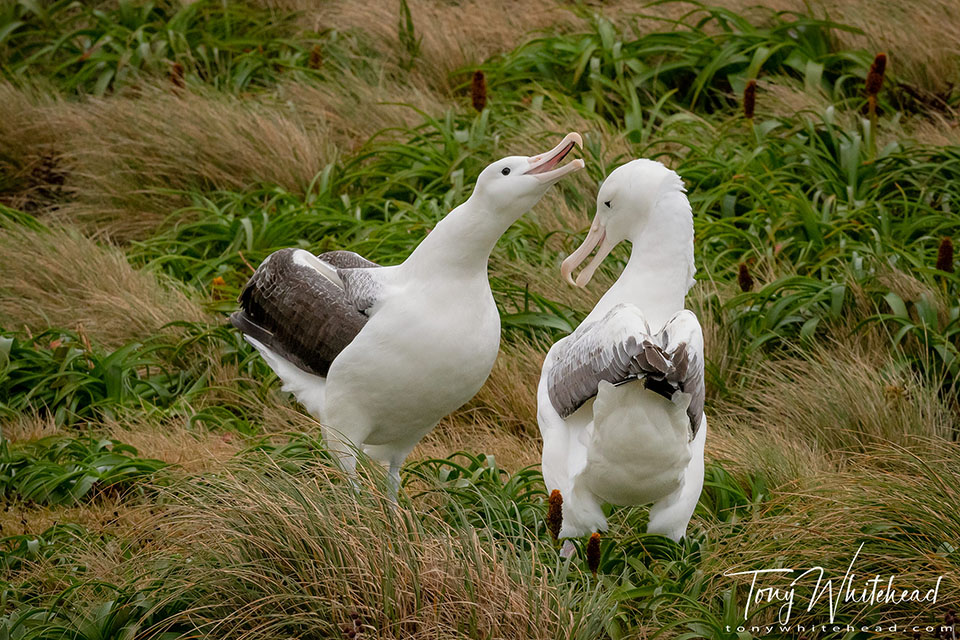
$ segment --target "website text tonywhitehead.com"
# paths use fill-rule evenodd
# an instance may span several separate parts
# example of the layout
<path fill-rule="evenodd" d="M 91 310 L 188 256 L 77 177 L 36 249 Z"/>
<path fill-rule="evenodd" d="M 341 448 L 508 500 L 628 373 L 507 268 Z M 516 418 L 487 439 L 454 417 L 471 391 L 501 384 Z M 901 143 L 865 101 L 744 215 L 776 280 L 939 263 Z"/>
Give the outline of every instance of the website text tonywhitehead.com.
<path fill-rule="evenodd" d="M 884 625 L 813 625 L 795 624 L 791 625 L 773 624 L 767 625 L 742 625 L 738 626 L 726 625 L 724 630 L 729 633 L 749 633 L 755 636 L 761 636 L 774 635 L 778 637 L 784 634 L 796 635 L 801 634 L 851 633 L 884 634 L 903 634 L 907 636 L 915 634 L 927 634 L 933 637 L 956 640 L 956 628 L 952 625 L 937 624 L 925 625 L 912 624 L 900 625 L 896 624 Z"/>

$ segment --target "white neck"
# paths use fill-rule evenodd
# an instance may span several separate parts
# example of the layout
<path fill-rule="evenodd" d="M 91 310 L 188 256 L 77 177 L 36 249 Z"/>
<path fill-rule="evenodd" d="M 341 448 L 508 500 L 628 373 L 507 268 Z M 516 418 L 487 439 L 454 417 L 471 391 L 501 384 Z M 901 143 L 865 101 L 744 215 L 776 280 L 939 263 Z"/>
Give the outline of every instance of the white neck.
<path fill-rule="evenodd" d="M 694 282 L 693 227 L 689 204 L 681 191 L 667 195 L 658 202 L 658 211 L 654 211 L 646 228 L 640 229 L 631 237 L 632 249 L 629 261 L 618 279 L 600 300 L 583 323 L 601 319 L 607 312 L 618 304 L 627 303 L 638 307 L 646 317 L 652 331 L 657 331 L 675 314 L 684 308 L 685 295 Z"/>
<path fill-rule="evenodd" d="M 495 212 L 487 210 L 479 203 L 480 199 L 471 197 L 443 218 L 403 263 L 402 269 L 417 278 L 443 277 L 448 278 L 482 276 L 485 280 L 488 260 L 496 243 L 513 221 Z"/>

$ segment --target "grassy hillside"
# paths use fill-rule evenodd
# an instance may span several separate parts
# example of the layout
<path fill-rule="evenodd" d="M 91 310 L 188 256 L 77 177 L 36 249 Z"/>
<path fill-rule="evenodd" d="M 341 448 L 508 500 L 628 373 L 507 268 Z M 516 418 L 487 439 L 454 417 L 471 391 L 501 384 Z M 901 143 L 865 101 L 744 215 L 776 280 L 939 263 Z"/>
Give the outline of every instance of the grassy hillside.
<path fill-rule="evenodd" d="M 0 638 L 545 638 L 953 637 L 926 627 L 953 622 L 960 592 L 960 301 L 952 238 L 960 237 L 960 11 L 953 1 L 777 0 L 762 8 L 737 0 L 714 6 L 675 2 L 512 3 L 505 0 L 157 2 L 11 0 L 0 4 L 0 483 Z M 354 250 L 382 264 L 399 263 L 446 212 L 466 198 L 480 169 L 503 155 L 536 153 L 572 129 L 584 133 L 586 170 L 563 182 L 501 239 L 490 261 L 490 277 L 504 326 L 501 355 L 484 389 L 422 442 L 407 463 L 400 508 L 389 507 L 382 470 L 368 464 L 357 496 L 323 451 L 319 426 L 280 390 L 275 375 L 225 321 L 242 286 L 262 258 L 281 247 Z M 584 292 L 560 281 L 559 262 L 583 239 L 602 177 L 634 156 L 658 159 L 683 175 L 695 213 L 697 282 L 687 301 L 703 323 L 707 350 L 707 482 L 685 542 L 644 535 L 647 509 L 613 509 L 596 577 L 578 559 L 563 562 L 547 530 L 534 397 L 540 365 L 549 345 L 575 327 L 618 274 L 630 249 L 620 246 Z M 859 547 L 857 576 L 897 576 L 897 586 L 927 590 L 940 580 L 936 602 L 839 602 L 832 627 L 825 597 L 808 611 L 810 580 L 792 610 L 789 631 L 770 630 L 782 603 L 749 603 L 752 570 L 823 566 L 836 589 Z M 883 84 L 866 79 L 878 53 L 886 54 Z"/>

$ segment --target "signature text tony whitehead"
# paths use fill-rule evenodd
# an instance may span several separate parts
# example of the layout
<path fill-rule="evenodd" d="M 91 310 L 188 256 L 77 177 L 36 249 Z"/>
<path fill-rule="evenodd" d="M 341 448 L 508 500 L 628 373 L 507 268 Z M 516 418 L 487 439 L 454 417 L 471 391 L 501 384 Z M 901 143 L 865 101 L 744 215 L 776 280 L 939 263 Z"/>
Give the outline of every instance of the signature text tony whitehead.
<path fill-rule="evenodd" d="M 777 617 L 781 624 L 788 624 L 796 604 L 798 589 L 812 585 L 806 611 L 811 612 L 821 601 L 828 609 L 829 623 L 833 624 L 841 603 L 859 603 L 865 606 L 881 604 L 897 604 L 907 602 L 929 602 L 935 605 L 943 576 L 939 577 L 931 588 L 927 589 L 902 587 L 895 584 L 896 574 L 887 577 L 876 575 L 868 579 L 855 580 L 854 566 L 863 547 L 863 542 L 854 555 L 839 585 L 835 587 L 833 578 L 825 579 L 825 569 L 819 566 L 806 569 L 767 569 L 724 573 L 725 576 L 752 576 L 748 599 L 744 611 L 744 620 L 748 619 L 752 607 L 768 603 L 781 602 Z M 788 574 L 797 576 L 789 583 L 778 587 L 761 585 L 761 580 L 769 574 Z"/>

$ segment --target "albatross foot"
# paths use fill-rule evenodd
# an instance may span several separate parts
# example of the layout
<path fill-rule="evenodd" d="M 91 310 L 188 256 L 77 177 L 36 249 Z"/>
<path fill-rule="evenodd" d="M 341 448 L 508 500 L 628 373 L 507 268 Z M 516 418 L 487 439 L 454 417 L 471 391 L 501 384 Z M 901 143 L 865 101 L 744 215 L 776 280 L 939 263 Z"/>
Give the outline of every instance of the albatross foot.
<path fill-rule="evenodd" d="M 565 539 L 561 548 L 560 556 L 566 559 L 571 557 L 576 554 L 576 547 L 571 539 Z"/>

